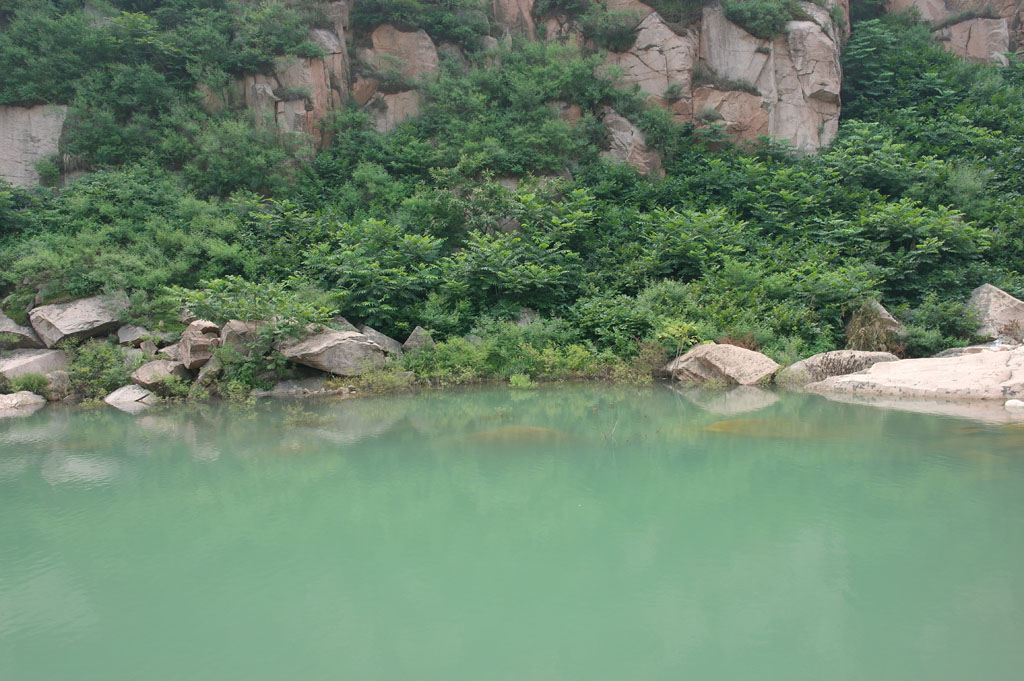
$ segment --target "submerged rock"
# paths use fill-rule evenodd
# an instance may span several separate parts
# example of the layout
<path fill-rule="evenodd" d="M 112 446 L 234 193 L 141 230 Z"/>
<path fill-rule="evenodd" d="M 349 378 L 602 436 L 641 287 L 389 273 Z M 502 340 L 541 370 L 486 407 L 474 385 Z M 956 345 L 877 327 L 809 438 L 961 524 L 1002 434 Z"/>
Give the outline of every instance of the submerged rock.
<path fill-rule="evenodd" d="M 727 344 L 706 344 L 697 346 L 665 366 L 664 370 L 677 381 L 700 384 L 710 381 L 728 384 L 755 385 L 770 378 L 779 368 L 779 364 L 762 353 Z"/>
<path fill-rule="evenodd" d="M 874 352 L 851 350 L 840 350 L 817 354 L 795 363 L 779 372 L 775 379 L 775 383 L 793 388 L 798 388 L 834 376 L 850 374 L 865 370 L 877 363 L 897 361 L 899 357 L 887 352 Z"/>
<path fill-rule="evenodd" d="M 124 292 L 115 294 L 89 297 L 65 303 L 40 306 L 33 309 L 30 313 L 30 320 L 33 327 L 47 347 L 51 348 L 58 342 L 66 338 L 86 338 L 102 334 L 116 329 L 120 326 L 119 317 L 131 305 Z"/>
<path fill-rule="evenodd" d="M 159 398 L 152 392 L 138 385 L 127 385 L 119 388 L 106 396 L 103 401 L 109 405 L 131 413 L 139 412 L 158 402 Z"/>

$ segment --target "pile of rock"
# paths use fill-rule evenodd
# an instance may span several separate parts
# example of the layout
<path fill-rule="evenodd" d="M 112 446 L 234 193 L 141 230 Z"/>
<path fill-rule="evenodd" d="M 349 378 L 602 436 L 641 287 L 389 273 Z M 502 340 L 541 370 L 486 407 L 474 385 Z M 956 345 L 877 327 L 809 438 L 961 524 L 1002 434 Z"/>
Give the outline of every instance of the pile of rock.
<path fill-rule="evenodd" d="M 131 383 L 106 396 L 104 402 L 128 411 L 138 411 L 158 401 L 155 391 L 175 380 L 207 387 L 224 368 L 214 350 L 225 346 L 246 357 L 257 344 L 263 322 L 231 320 L 221 326 L 206 320 L 192 320 L 175 343 L 173 335 L 152 332 L 141 326 L 120 324 L 120 318 L 130 305 L 124 292 L 32 308 L 29 314 L 31 326 L 21 326 L 0 312 L 0 330 L 11 349 L 0 358 L 0 378 L 12 379 L 32 373 L 47 376 L 50 398 L 56 400 L 68 398 L 67 353 L 53 346 L 67 339 L 85 339 L 114 334 L 127 356 L 146 361 L 130 375 Z M 355 327 L 340 317 L 332 321 L 335 328 L 310 328 L 305 336 L 275 344 L 275 349 L 291 362 L 336 376 L 355 376 L 384 365 L 387 360 L 435 343 L 423 327 L 416 327 L 405 342 L 401 343 L 368 326 Z M 276 386 L 267 395 L 300 395 L 338 393 L 323 387 L 324 378 L 311 377 L 316 385 Z M 16 393 L 0 401 L 0 411 L 23 410 L 46 400 L 41 397 L 27 398 L 31 393 Z"/>

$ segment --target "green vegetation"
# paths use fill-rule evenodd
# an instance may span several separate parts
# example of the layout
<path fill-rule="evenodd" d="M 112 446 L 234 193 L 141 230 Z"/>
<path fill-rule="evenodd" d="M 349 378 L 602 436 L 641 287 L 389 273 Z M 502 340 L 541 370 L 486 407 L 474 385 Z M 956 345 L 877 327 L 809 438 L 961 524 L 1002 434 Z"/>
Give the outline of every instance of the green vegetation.
<path fill-rule="evenodd" d="M 39 293 L 46 302 L 123 287 L 132 295 L 132 317 L 174 331 L 181 301 L 213 319 L 277 319 L 252 360 L 227 357 L 222 393 L 243 395 L 275 361 L 271 343 L 306 324 L 327 322 L 332 311 L 401 339 L 417 324 L 430 328 L 439 344 L 393 364 L 366 384 L 407 386 L 409 374 L 440 385 L 525 375 L 532 381 L 583 376 L 635 376 L 699 342 L 725 340 L 760 349 L 784 362 L 847 344 L 850 318 L 867 300 L 878 299 L 907 325 L 903 337 L 878 341 L 912 356 L 972 340 L 962 303 L 969 290 L 987 280 L 1019 296 L 1024 287 L 1024 62 L 1000 68 L 962 62 L 933 43 L 927 27 L 900 16 L 860 21 L 844 50 L 844 119 L 836 142 L 816 156 L 798 158 L 777 142 L 734 146 L 718 128 L 681 125 L 595 69 L 602 56 L 557 44 L 511 42 L 490 52 L 469 52 L 466 65 L 446 61 L 438 78 L 424 86 L 422 114 L 386 136 L 375 131 L 366 112 L 346 109 L 331 122 L 328 147 L 306 162 L 276 135 L 265 135 L 234 114 L 203 114 L 192 92 L 214 72 L 229 74 L 258 64 L 255 56 L 225 58 L 204 31 L 222 31 L 233 43 L 300 54 L 306 48 L 282 17 L 302 16 L 301 5 L 192 3 L 182 0 L 132 14 L 99 23 L 89 11 L 23 1 L 4 11 L 0 44 L 2 101 L 66 101 L 87 125 L 72 128 L 68 149 L 106 167 L 57 192 L 0 187 L 0 246 L 8 257 L 0 278 L 0 294 L 13 318 Z M 665 179 L 648 179 L 600 157 L 607 140 L 598 116 L 610 105 L 638 124 L 664 159 Z M 77 350 L 71 379 L 93 396 L 124 383 L 125 375 L 105 377 L 99 367 L 119 363 L 87 344 Z M 55 45 L 49 72 L 27 76 L 37 46 L 30 31 L 62 35 L 96 58 L 87 64 Z M 421 13 L 445 7 L 472 25 L 472 5 L 361 3 L 365 23 L 376 13 L 411 7 L 407 23 L 440 33 Z M 560 118 L 555 102 L 578 106 L 583 115 L 574 124 Z M 524 307 L 541 320 L 517 326 Z M 118 36 L 132 45 L 104 47 Z"/>

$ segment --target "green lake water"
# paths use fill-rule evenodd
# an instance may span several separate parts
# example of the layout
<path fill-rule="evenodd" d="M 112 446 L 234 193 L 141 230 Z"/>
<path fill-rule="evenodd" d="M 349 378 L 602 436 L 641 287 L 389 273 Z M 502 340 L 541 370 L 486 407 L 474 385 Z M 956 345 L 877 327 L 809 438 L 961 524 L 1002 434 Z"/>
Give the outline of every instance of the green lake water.
<path fill-rule="evenodd" d="M 729 414 L 742 404 L 719 395 L 679 395 L 663 387 L 627 388 L 588 385 L 515 392 L 506 388 L 329 402 L 157 408 L 135 416 L 109 409 L 46 409 L 26 418 L 0 420 L 0 679 L 6 681 L 519 680 L 748 679 L 775 680 L 1018 680 L 1024 674 L 1024 428 L 832 403 L 817 396 L 786 396 L 758 411 Z"/>

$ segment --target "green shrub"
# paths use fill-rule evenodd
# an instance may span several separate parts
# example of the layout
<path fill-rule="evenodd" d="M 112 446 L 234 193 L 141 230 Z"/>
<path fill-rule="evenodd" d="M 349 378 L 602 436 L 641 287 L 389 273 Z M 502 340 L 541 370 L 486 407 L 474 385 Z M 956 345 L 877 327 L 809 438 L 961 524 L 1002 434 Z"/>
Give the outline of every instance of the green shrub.
<path fill-rule="evenodd" d="M 754 36 L 763 39 L 771 39 L 782 33 L 788 21 L 803 19 L 807 16 L 795 0 L 734 0 L 724 2 L 725 17 L 730 21 L 738 25 Z"/>
<path fill-rule="evenodd" d="M 28 391 L 47 398 L 49 397 L 49 382 L 46 376 L 38 373 L 27 373 L 22 375 L 8 380 L 7 389 L 12 392 Z"/>
<path fill-rule="evenodd" d="M 68 371 L 70 380 L 71 393 L 87 399 L 101 399 L 118 388 L 128 384 L 133 367 L 126 366 L 125 359 L 119 347 L 110 343 L 92 340 L 80 343 L 73 341 L 62 343 L 62 347 L 69 355 Z"/>

